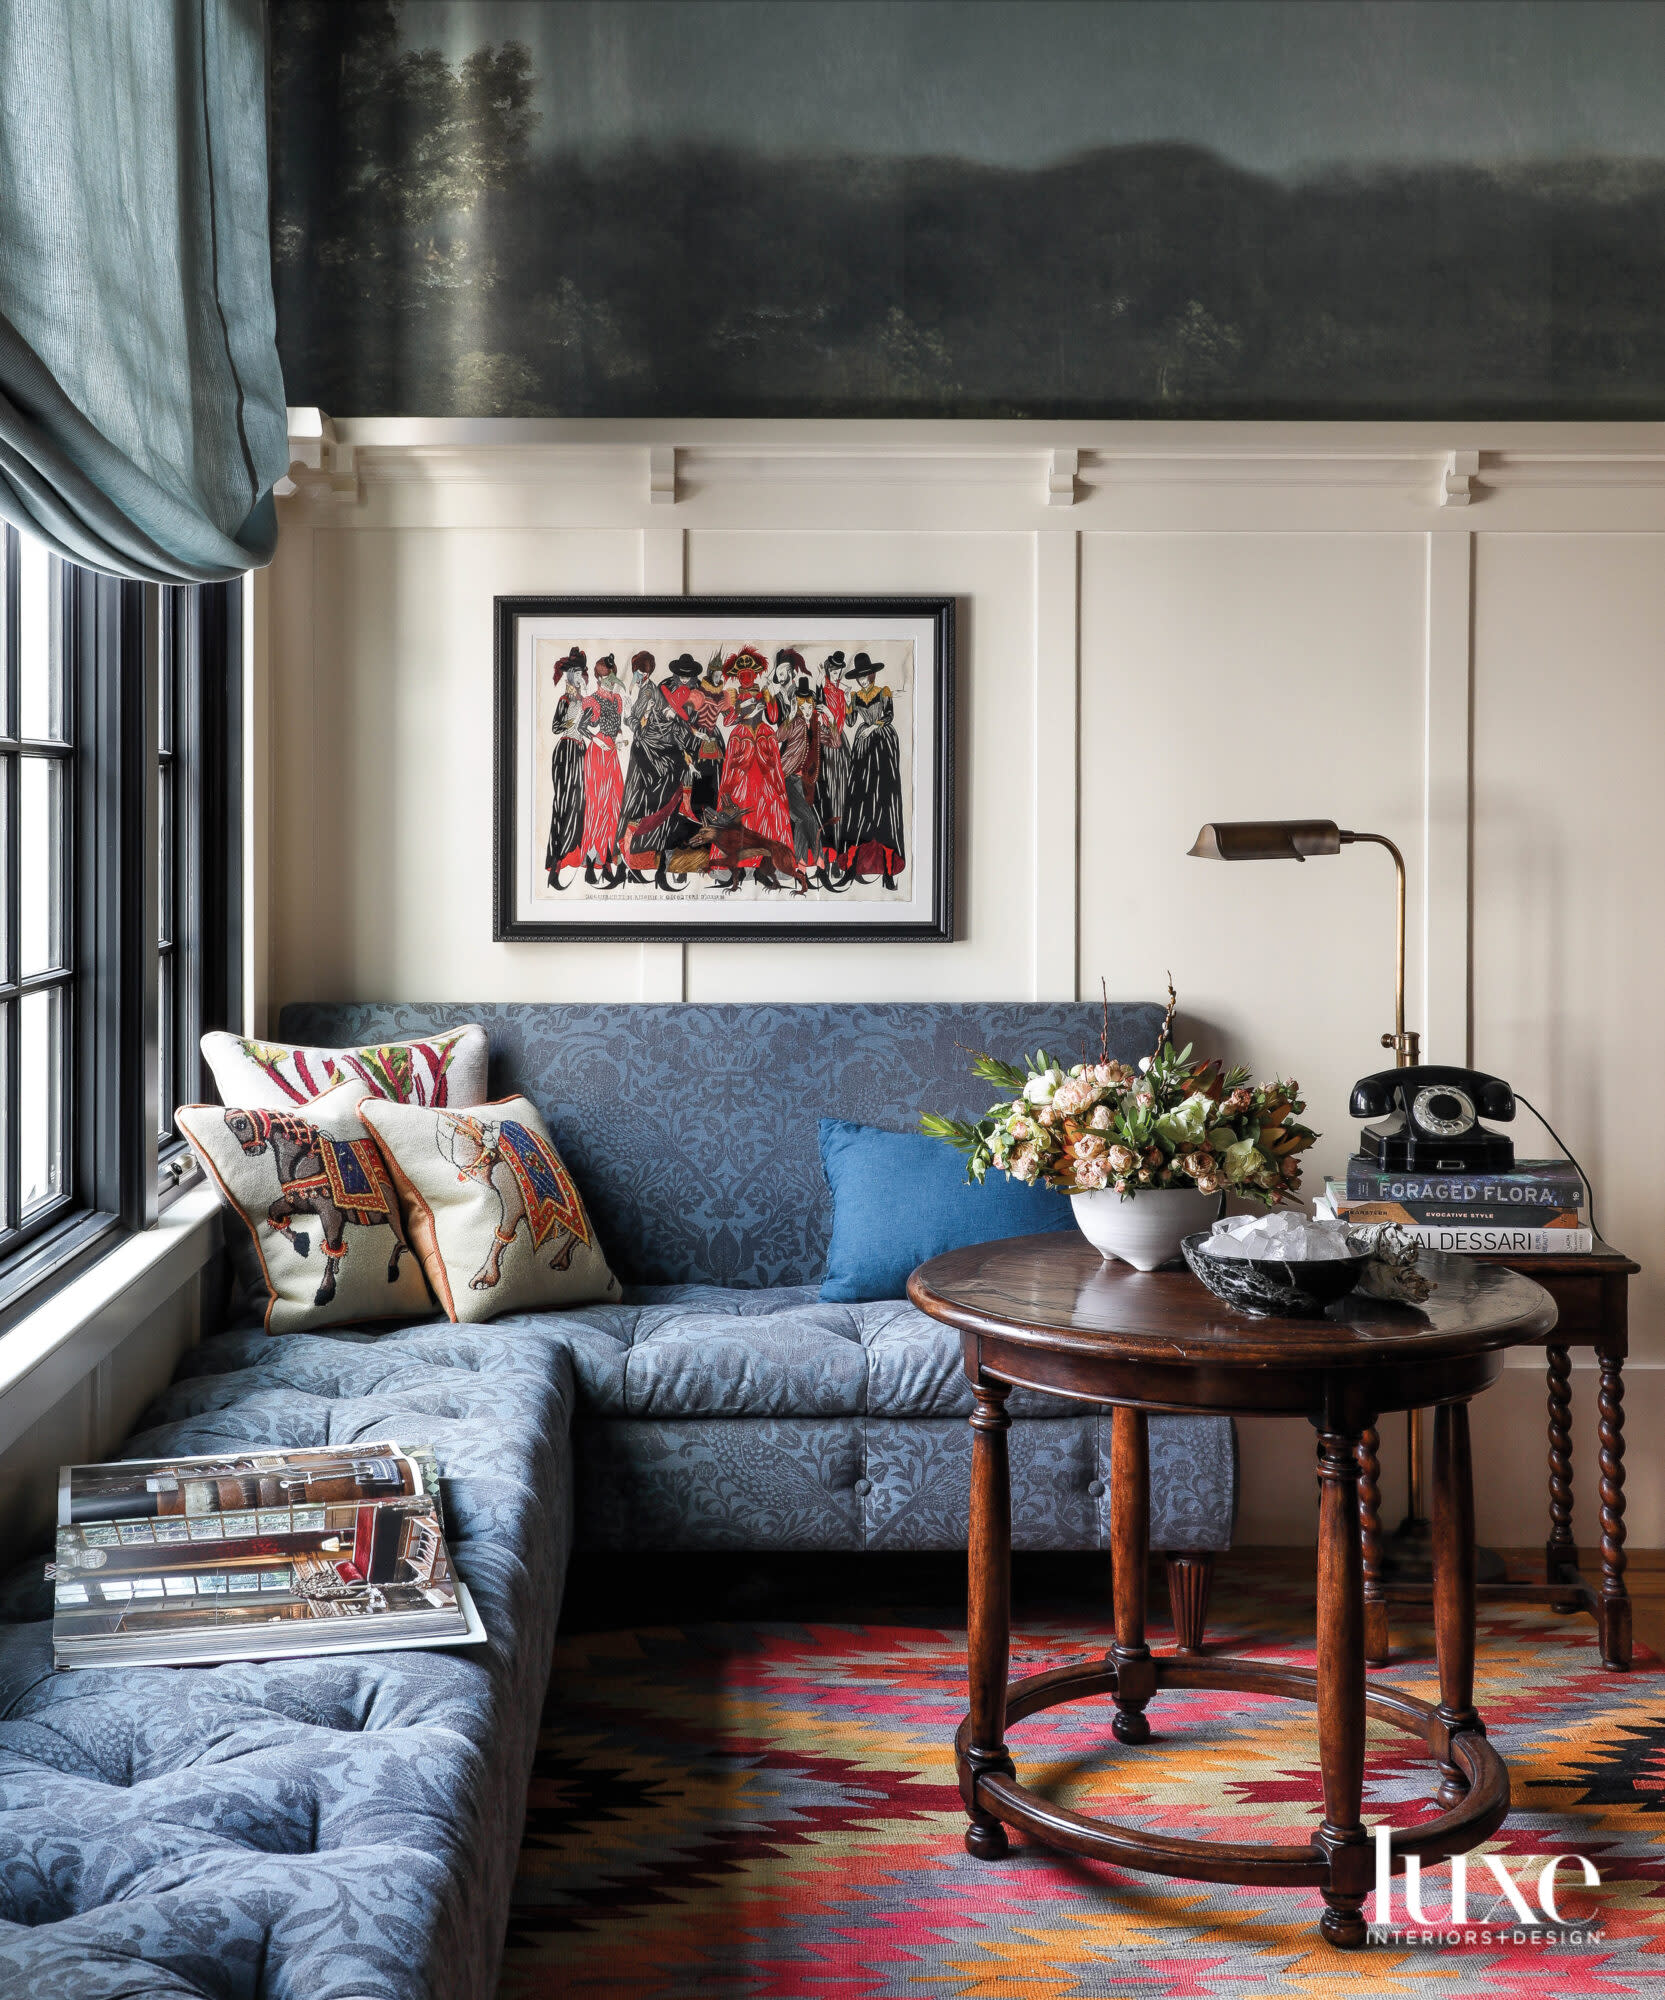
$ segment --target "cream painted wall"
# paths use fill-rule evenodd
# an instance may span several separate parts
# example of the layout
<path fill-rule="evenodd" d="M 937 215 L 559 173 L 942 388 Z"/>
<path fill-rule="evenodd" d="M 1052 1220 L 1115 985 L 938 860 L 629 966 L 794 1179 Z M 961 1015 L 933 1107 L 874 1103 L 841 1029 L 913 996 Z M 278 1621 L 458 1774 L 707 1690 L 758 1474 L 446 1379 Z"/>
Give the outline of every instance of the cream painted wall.
<path fill-rule="evenodd" d="M 1385 1061 L 1378 1038 L 1391 1024 L 1392 880 L 1386 856 L 1366 847 L 1316 865 L 1220 868 L 1184 854 L 1203 818 L 1309 814 L 1392 835 L 1412 869 L 1411 1020 L 1431 1056 L 1497 1069 L 1541 1102 L 1596 1177 L 1609 1236 L 1657 1264 L 1665 1143 L 1645 1101 L 1665 940 L 1651 831 L 1665 743 L 1665 437 L 1649 427 L 1139 426 L 488 423 L 361 420 L 310 450 L 262 596 L 270 783 L 266 1000 L 345 999 L 987 997 L 1158 996 L 1171 969 L 1189 1030 L 1212 1050 L 1299 1075 L 1324 1138 L 1316 1168 L 1336 1169 L 1352 1146 L 1347 1086 Z M 491 599 L 500 592 L 950 591 L 960 599 L 960 938 L 943 946 L 499 945 L 491 943 Z M 1476 1408 L 1480 1528 L 1491 1541 L 1531 1543 L 1542 1528 L 1542 1379 L 1527 1360 Z M 1629 1390 L 1632 1537 L 1665 1544 L 1665 1468 L 1652 1444 L 1665 1410 L 1660 1278 L 1650 1271 L 1636 1288 Z M 1243 1539 L 1306 1540 L 1314 1518 L 1311 1439 L 1294 1425 L 1244 1425 Z M 1588 1374 L 1579 1371 L 1581 1472 L 1593 1463 Z M 1389 1433 L 1387 1510 L 1402 1505 L 1403 1473 Z M 1472 485 L 1447 453 L 1482 452 Z"/>

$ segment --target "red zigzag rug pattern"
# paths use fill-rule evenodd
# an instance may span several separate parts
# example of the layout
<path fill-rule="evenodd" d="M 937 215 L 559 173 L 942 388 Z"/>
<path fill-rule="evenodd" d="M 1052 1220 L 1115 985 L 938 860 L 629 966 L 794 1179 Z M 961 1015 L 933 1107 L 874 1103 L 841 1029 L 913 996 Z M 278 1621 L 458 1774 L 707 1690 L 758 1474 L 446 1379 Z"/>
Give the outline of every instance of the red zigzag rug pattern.
<path fill-rule="evenodd" d="M 964 1632 L 876 1626 L 735 1624 L 585 1635 L 560 1644 L 534 1781 L 499 2000 L 632 2000 L 691 1995 L 802 2000 L 1323 2000 L 1342 1992 L 1541 2000 L 1665 1993 L 1665 1672 L 1644 1652 L 1629 1676 L 1603 1672 L 1589 1623 L 1510 1606 L 1482 1612 L 1476 1700 L 1513 1773 L 1514 1811 L 1489 1846 L 1529 1886 L 1549 1854 L 1586 1854 L 1601 1872 L 1598 1890 L 1560 1870 L 1562 1915 L 1601 1930 L 1600 1943 L 1375 1946 L 1345 1956 L 1316 1939 L 1317 1894 L 1163 1881 L 1053 1854 L 1014 1835 L 1010 1859 L 986 1865 L 967 1856 L 949 1746 L 965 1703 Z M 1321 1815 L 1311 1707 L 1210 1693 L 1166 1693 L 1151 1704 L 1152 1743 L 1130 1750 L 1112 1742 L 1107 1699 L 1071 1704 L 1014 1727 L 1009 1742 L 1023 1780 L 1102 1817 L 1182 1829 L 1200 1839 L 1302 1841 Z M 1210 1639 L 1223 1650 L 1311 1665 L 1311 1596 L 1258 1581 L 1219 1592 Z M 1371 1725 L 1365 1822 L 1403 1825 L 1433 1813 L 1434 1772 L 1407 1736 Z M 1071 1628 L 1031 1624 L 1014 1636 L 1013 1677 L 1105 1650 L 1113 1633 L 1106 1618 Z M 1418 1694 L 1437 1695 L 1428 1633 L 1396 1626 L 1396 1661 L 1383 1675 Z M 1500 1901 L 1472 1857 L 1471 1924 Z M 1425 1884 L 1430 1917 L 1449 1909 L 1446 1869 Z"/>

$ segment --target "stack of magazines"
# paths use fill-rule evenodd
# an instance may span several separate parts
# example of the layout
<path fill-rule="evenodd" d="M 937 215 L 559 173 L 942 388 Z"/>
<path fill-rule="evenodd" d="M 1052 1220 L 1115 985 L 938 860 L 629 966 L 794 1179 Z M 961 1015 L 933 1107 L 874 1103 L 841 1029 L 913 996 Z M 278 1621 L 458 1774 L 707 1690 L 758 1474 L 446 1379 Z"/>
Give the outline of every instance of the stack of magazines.
<path fill-rule="evenodd" d="M 1438 1174 L 1386 1168 L 1358 1153 L 1348 1160 L 1346 1179 L 1328 1179 L 1314 1212 L 1359 1225 L 1394 1224 L 1435 1251 L 1527 1255 L 1587 1254 L 1595 1247 L 1584 1184 L 1575 1165 L 1568 1159 L 1521 1160 L 1508 1172 Z"/>
<path fill-rule="evenodd" d="M 431 1449 L 374 1443 L 70 1466 L 61 1469 L 56 1556 L 47 1573 L 54 1586 L 54 1662 L 59 1668 L 205 1663 L 478 1643 L 486 1637 L 467 1590 L 454 1573 L 444 1535 L 437 1468 Z"/>

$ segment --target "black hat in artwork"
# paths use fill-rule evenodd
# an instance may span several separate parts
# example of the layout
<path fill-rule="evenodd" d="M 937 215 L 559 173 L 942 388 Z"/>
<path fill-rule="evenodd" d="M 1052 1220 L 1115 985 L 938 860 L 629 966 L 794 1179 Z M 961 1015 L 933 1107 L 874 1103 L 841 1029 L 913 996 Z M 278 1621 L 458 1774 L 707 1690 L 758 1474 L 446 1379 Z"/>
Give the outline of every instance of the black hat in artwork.
<path fill-rule="evenodd" d="M 841 675 L 848 670 L 844 651 L 840 649 L 828 655 L 823 662 L 823 670 L 829 677 Z"/>
<path fill-rule="evenodd" d="M 704 670 L 700 662 L 691 655 L 685 652 L 669 663 L 667 672 L 674 679 L 685 681 L 696 681 L 701 678 Z"/>
<path fill-rule="evenodd" d="M 856 679 L 875 678 L 880 670 L 880 666 L 872 661 L 866 652 L 858 652 L 849 670 Z"/>

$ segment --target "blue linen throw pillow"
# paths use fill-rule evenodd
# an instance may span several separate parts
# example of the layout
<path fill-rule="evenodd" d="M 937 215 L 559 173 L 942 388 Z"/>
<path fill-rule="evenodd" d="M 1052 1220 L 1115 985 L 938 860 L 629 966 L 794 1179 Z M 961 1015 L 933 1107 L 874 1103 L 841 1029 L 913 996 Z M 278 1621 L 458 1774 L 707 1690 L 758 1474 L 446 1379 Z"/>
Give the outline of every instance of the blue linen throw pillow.
<path fill-rule="evenodd" d="M 833 1222 L 821 1299 L 832 1303 L 905 1298 L 907 1278 L 919 1263 L 948 1250 L 1003 1238 L 1074 1228 L 1069 1197 L 1052 1189 L 1032 1187 L 991 1171 L 982 1186 L 967 1183 L 963 1157 L 941 1141 L 920 1134 L 894 1133 L 842 1120 L 819 1121 L 819 1144 L 824 1173 L 833 1197 Z"/>

